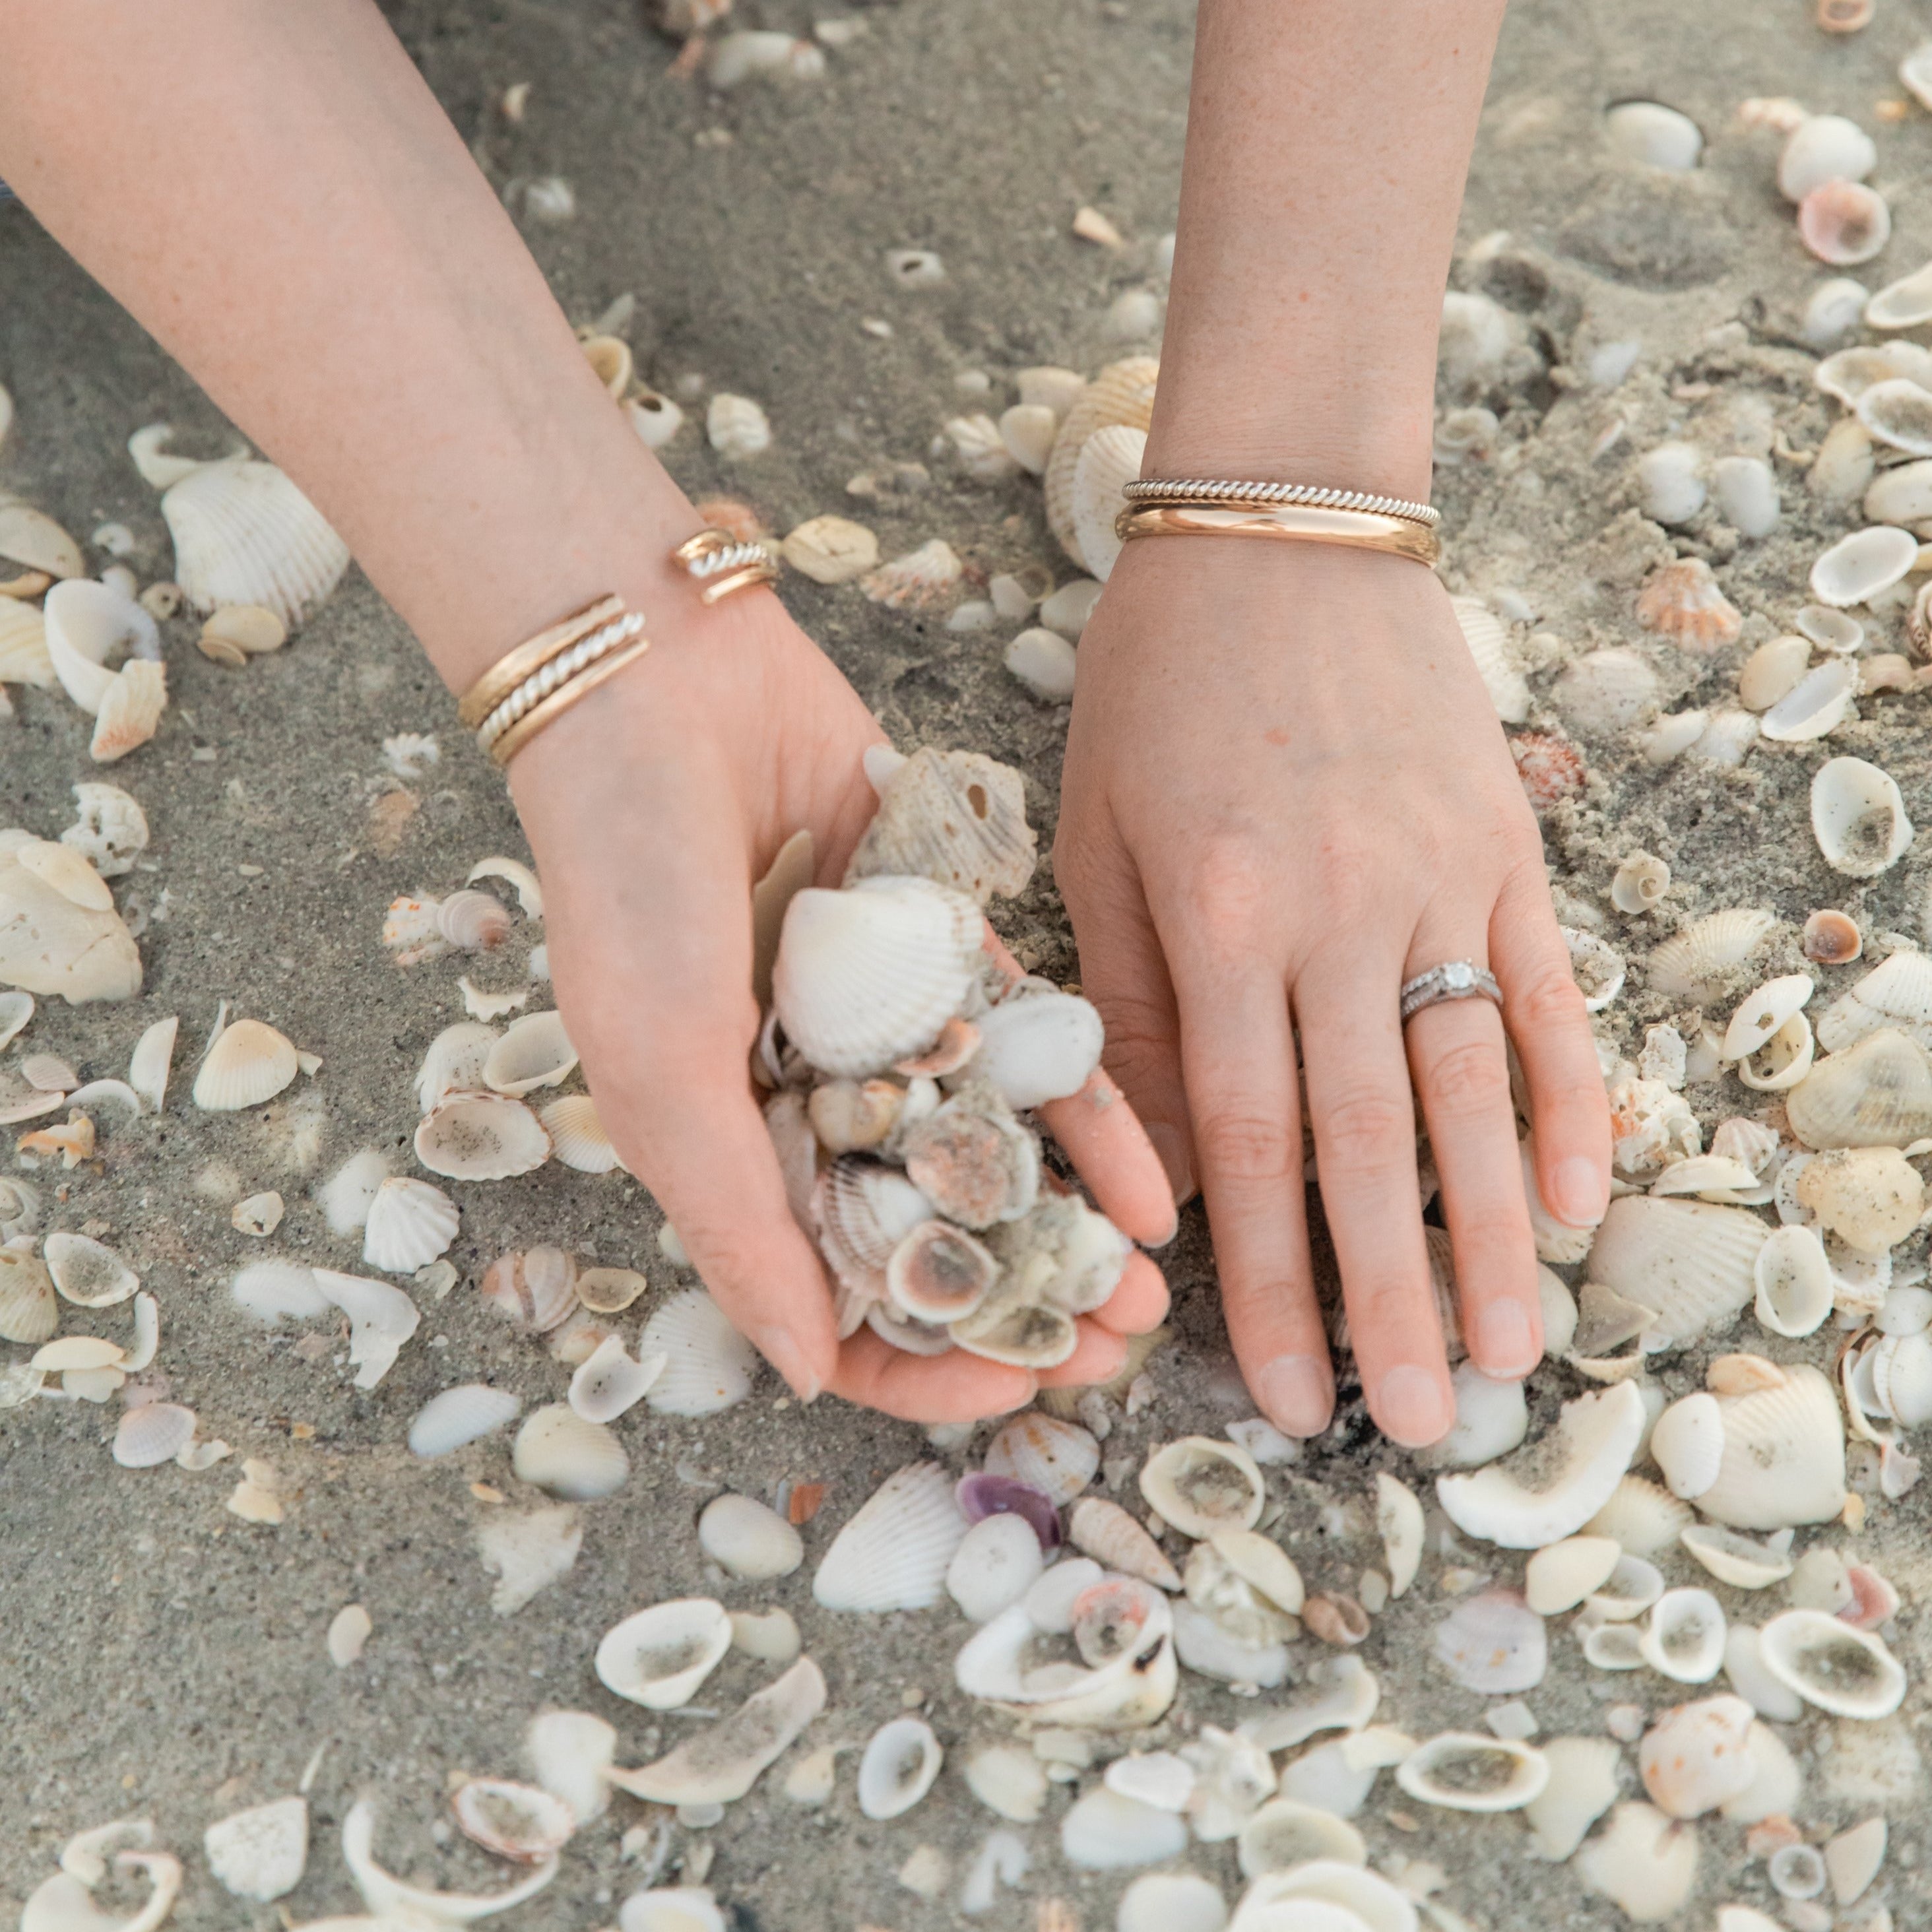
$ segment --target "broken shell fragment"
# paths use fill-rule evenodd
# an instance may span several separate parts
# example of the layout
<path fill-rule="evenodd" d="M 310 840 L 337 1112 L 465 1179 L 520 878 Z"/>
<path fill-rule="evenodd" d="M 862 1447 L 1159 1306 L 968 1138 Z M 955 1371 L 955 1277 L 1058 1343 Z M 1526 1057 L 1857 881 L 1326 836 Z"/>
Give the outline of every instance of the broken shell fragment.
<path fill-rule="evenodd" d="M 826 1690 L 822 1675 L 812 1660 L 804 1656 L 772 1684 L 752 1696 L 738 1712 L 689 1738 L 665 1757 L 634 1771 L 613 1767 L 608 1774 L 610 1783 L 647 1802 L 672 1805 L 727 1804 L 745 1796 L 766 1767 L 778 1758 L 824 1707 Z"/>
<path fill-rule="evenodd" d="M 314 1284 L 324 1298 L 350 1318 L 350 1360 L 358 1367 L 354 1385 L 364 1389 L 375 1388 L 395 1361 L 403 1344 L 413 1335 L 422 1319 L 410 1296 L 388 1283 L 319 1268 L 313 1271 Z"/>
<path fill-rule="evenodd" d="M 500 1779 L 471 1779 L 454 1794 L 451 1804 L 460 1829 L 474 1842 L 500 1856 L 521 1863 L 537 1862 L 554 1856 L 577 1829 L 576 1814 L 564 1801 L 537 1787 Z"/>
<path fill-rule="evenodd" d="M 1828 761 L 1814 774 L 1810 791 L 1811 821 L 1819 847 L 1828 864 L 1844 875 L 1862 879 L 1876 877 L 1896 862 L 1911 845 L 1914 836 L 1898 787 L 1889 775 L 1864 760 L 1843 756 Z"/>
<path fill-rule="evenodd" d="M 482 1070 L 484 1084 L 496 1093 L 519 1097 L 541 1087 L 559 1084 L 578 1065 L 578 1056 L 566 1034 L 560 1015 L 552 1010 L 524 1015 L 511 1023 L 488 1048 Z"/>
<path fill-rule="evenodd" d="M 905 1716 L 890 1721 L 876 1731 L 863 1751 L 857 1774 L 856 1796 L 860 1810 L 867 1817 L 882 1822 L 900 1816 L 917 1804 L 930 1789 L 940 1768 L 944 1755 L 936 1736 L 924 1720 Z"/>

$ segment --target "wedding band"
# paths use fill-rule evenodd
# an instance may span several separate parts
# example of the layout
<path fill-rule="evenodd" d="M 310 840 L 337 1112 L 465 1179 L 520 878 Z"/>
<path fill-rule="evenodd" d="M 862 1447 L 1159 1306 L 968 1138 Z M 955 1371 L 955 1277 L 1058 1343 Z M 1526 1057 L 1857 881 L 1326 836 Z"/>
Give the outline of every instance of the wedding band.
<path fill-rule="evenodd" d="M 1442 1001 L 1458 1000 L 1478 996 L 1490 998 L 1500 1007 L 1503 1003 L 1502 990 L 1491 973 L 1468 959 L 1440 964 L 1408 980 L 1400 989 L 1400 1018 L 1404 1024 L 1424 1008 Z"/>

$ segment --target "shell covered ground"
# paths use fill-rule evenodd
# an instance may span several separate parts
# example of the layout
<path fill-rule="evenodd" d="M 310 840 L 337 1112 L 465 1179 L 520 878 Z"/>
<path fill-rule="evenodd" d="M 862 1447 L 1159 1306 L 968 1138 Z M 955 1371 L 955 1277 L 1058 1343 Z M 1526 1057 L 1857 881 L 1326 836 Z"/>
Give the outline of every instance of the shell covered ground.
<path fill-rule="evenodd" d="M 620 1762 L 638 1763 L 692 1726 L 619 1703 L 590 1660 L 600 1634 L 648 1603 L 714 1592 L 734 1609 L 782 1605 L 830 1687 L 804 1742 L 712 1829 L 673 1826 L 661 1883 L 702 1870 L 740 1932 L 955 1924 L 958 1888 L 980 1846 L 1001 1821 L 980 1807 L 960 1773 L 973 1749 L 1004 1733 L 951 1682 L 968 1626 L 951 1605 L 884 1617 L 835 1616 L 812 1600 L 812 1567 L 839 1525 L 907 1461 L 934 1453 L 917 1430 L 830 1402 L 807 1411 L 765 1376 L 748 1401 L 682 1422 L 634 1408 L 618 1426 L 632 1473 L 617 1494 L 584 1507 L 581 1554 L 562 1580 L 506 1618 L 491 1610 L 477 1532 L 543 1499 L 511 1475 L 504 1436 L 433 1463 L 404 1444 L 419 1406 L 440 1388 L 489 1380 L 531 1403 L 559 1399 L 562 1372 L 481 1302 L 476 1282 L 504 1250 L 543 1242 L 650 1274 L 654 1300 L 688 1281 L 660 1255 L 654 1204 L 623 1176 L 536 1174 L 456 1188 L 460 1280 L 373 1390 L 359 1392 L 338 1347 L 251 1322 L 227 1285 L 263 1253 L 353 1270 L 355 1239 L 332 1235 L 314 1186 L 360 1148 L 395 1155 L 400 1172 L 416 1118 L 412 1080 L 436 1032 L 460 1016 L 453 962 L 400 971 L 384 953 L 383 909 L 399 893 L 453 888 L 477 859 L 523 849 L 496 778 L 408 636 L 354 572 L 286 650 L 224 669 L 166 627 L 171 700 L 158 736 L 108 773 L 89 762 L 86 720 L 56 692 L 20 692 L 0 726 L 0 822 L 53 838 L 70 820 L 70 787 L 104 775 L 140 801 L 153 829 L 122 909 L 147 915 L 138 1003 L 75 1009 L 43 1000 L 25 1048 L 118 1076 L 143 1026 L 182 1018 L 167 1111 L 137 1124 L 104 1110 L 98 1157 L 66 1176 L 48 1224 L 99 1234 L 139 1270 L 162 1311 L 160 1368 L 234 1458 L 205 1472 L 118 1468 L 107 1449 L 117 1412 L 36 1401 L 0 1414 L 0 1911 L 34 1890 L 69 1836 L 104 1821 L 152 1816 L 186 1884 L 182 1928 L 270 1926 L 355 1910 L 338 1827 L 362 1796 L 380 1801 L 378 1848 L 425 1882 L 488 1888 L 502 1868 L 455 1837 L 445 1802 L 453 1776 L 519 1774 L 524 1730 L 545 1707 L 599 1712 L 619 1726 Z M 1820 745 L 1759 743 L 1740 766 L 1645 763 L 1630 726 L 1604 734 L 1564 715 L 1552 694 L 1566 665 L 1589 649 L 1634 649 L 1669 710 L 1732 703 L 1750 646 L 1789 631 L 1823 547 L 1858 514 L 1808 488 L 1807 469 L 1838 406 L 1814 389 L 1806 298 L 1826 274 L 1800 247 L 1774 170 L 1780 136 L 1745 124 L 1750 98 L 1850 115 L 1876 142 L 1895 221 L 1888 249 L 1857 272 L 1874 288 L 1932 255 L 1932 118 L 1905 101 L 1894 72 L 1919 25 L 1897 0 L 1861 34 L 1828 37 L 1799 1 L 1519 0 L 1504 28 L 1454 273 L 1516 319 L 1517 352 L 1446 406 L 1484 406 L 1497 420 L 1474 458 L 1438 469 L 1446 578 L 1514 620 L 1540 730 L 1561 734 L 1588 771 L 1545 818 L 1566 916 L 1599 932 L 1634 965 L 1602 1039 L 1634 1058 L 1648 1025 L 1694 1029 L 1682 998 L 1648 988 L 1641 956 L 1679 925 L 1729 905 L 1774 908 L 1782 922 L 1762 971 L 1792 970 L 1808 911 L 1838 905 L 1883 934 L 1922 938 L 1925 880 L 1914 855 L 1862 886 L 1831 872 L 1808 818 Z M 1012 372 L 1034 363 L 1091 371 L 1153 344 L 1109 326 L 1123 291 L 1158 292 L 1160 238 L 1172 230 L 1184 126 L 1191 10 L 1174 0 L 868 8 L 821 80 L 728 96 L 669 71 L 674 52 L 625 0 L 406 1 L 389 10 L 491 179 L 562 176 L 577 211 L 566 221 L 523 217 L 537 256 L 574 320 L 590 322 L 626 291 L 640 374 L 671 395 L 728 390 L 768 411 L 772 446 L 728 464 L 692 422 L 665 453 L 693 494 L 729 491 L 776 529 L 835 511 L 871 526 L 890 557 L 941 536 L 984 573 L 1074 570 L 1046 534 L 1036 485 L 975 484 L 929 446 L 947 418 L 1012 400 Z M 212 449 L 224 427 L 194 386 L 18 209 L 0 211 L 0 374 L 18 412 L 0 478 L 83 537 L 106 520 L 144 584 L 170 573 L 166 534 L 124 449 L 139 426 L 181 424 Z M 1024 691 L 1000 662 L 1018 626 L 951 630 L 788 574 L 790 607 L 851 677 L 896 740 L 986 751 L 1023 767 L 1044 845 L 1066 715 Z M 1901 1926 L 1926 1911 L 1924 1491 L 1869 1500 L 1864 1527 L 1800 1534 L 1883 1572 L 1904 1598 L 1889 1631 L 1914 1682 L 1901 1714 L 1876 1726 L 1814 1718 L 1786 1726 L 1813 1838 L 1883 1812 L 1891 1847 L 1878 1886 L 1838 1923 L 1888 1905 Z M 1570 1870 L 1535 1860 L 1520 1820 L 1430 1810 L 1384 1776 L 1357 1820 L 1373 1862 L 1441 1868 L 1437 1899 L 1472 1926 L 1624 1922 Z M 1172 1337 L 1103 1444 L 1098 1492 L 1130 1503 L 1150 1448 L 1251 1414 L 1228 1352 L 1198 1209 L 1161 1259 L 1175 1293 Z M 1347 1402 L 1335 1429 L 1269 1474 L 1273 1529 L 1312 1587 L 1348 1591 L 1379 1562 L 1374 1478 L 1385 1469 L 1426 1492 L 1431 1472 L 1390 1449 Z M 1382 1720 L 1417 1736 L 1480 1726 L 1484 1703 L 1431 1656 L 1432 1628 L 1452 1606 L 1432 1552 L 1420 1580 L 1378 1617 L 1361 1654 L 1382 1684 Z M 932 1793 L 887 1822 L 862 1816 L 843 1755 L 834 1795 L 820 1806 L 780 1788 L 804 1752 L 918 1706 L 948 1754 Z M 1639 504 L 1636 459 L 1670 438 L 1770 458 L 1784 509 L 1750 541 L 1704 511 L 1672 532 Z M 284 1105 L 231 1116 L 188 1106 L 183 1071 L 220 1000 L 280 1027 L 323 1065 Z M 771 1500 L 784 1483 L 825 1485 L 804 1568 L 774 1584 L 723 1580 L 700 1552 L 695 1518 L 726 1490 Z M 308 1876 L 279 1908 L 224 1893 L 200 1855 L 208 1824 L 290 1792 L 305 1774 L 314 1819 Z M 613 1923 L 639 1879 L 628 1798 L 569 1846 L 556 1883 L 512 1923 L 583 1928 Z M 1032 1869 L 977 1922 L 1030 1928 L 1048 1898 L 1068 1916 L 1037 1920 L 1101 1932 L 1128 1874 L 1077 1870 L 1063 1858 L 1058 1792 L 1022 1828 Z M 1606 1709 L 1688 1696 L 1651 1671 L 1589 1670 L 1553 1621 L 1540 1685 L 1526 1694 L 1546 1735 L 1605 1736 Z M 1741 639 L 1697 656 L 1639 628 L 1638 587 L 1674 554 L 1708 560 L 1744 620 Z M 1828 745 L 1888 770 L 1910 812 L 1932 814 L 1922 692 L 1881 695 Z M 1669 102 L 1704 130 L 1694 170 L 1667 175 L 1620 159 L 1604 138 L 1607 104 Z M 1701 1864 L 1684 1923 L 1707 1924 L 1718 1904 L 1780 1906 L 1736 1826 L 1700 1826 Z M 1000 922 L 1021 956 L 1060 978 L 1076 975 L 1049 867 Z M 1672 1399 L 1726 1346 L 1830 1366 L 1832 1331 L 1793 1342 L 1741 1328 L 1663 1359 L 1653 1378 Z M 1258 1707 L 1190 1672 L 1144 1749 L 1231 1727 Z M 1640 848 L 1664 858 L 1674 882 L 1657 910 L 1636 920 L 1611 908 L 1616 867 Z M 285 1502 L 279 1526 L 250 1524 L 224 1507 L 244 1456 L 271 1464 Z M 267 1242 L 230 1226 L 234 1194 L 279 1190 L 287 1218 Z M 732 1708 L 772 1673 L 735 1652 L 705 1688 L 706 1708 Z M 947 269 L 931 290 L 890 286 L 886 251 L 936 250 Z M 443 756 L 426 779 L 396 778 L 382 742 L 433 734 Z M 1690 1090 L 1706 1140 L 1720 1120 L 1760 1103 L 1733 1080 Z M 360 1660 L 332 1663 L 332 1619 L 359 1602 L 374 1621 Z M 1530 1389 L 1533 1431 L 1586 1384 L 1546 1366 Z M 1521 1557 L 1466 1543 L 1453 1562 L 1504 1586 L 1522 1580 Z M 859 496 L 846 486 L 898 463 L 927 463 L 924 486 Z M 922 1845 L 951 1861 L 935 1900 L 896 1875 Z M 1232 1845 L 1192 1846 L 1178 1863 L 1240 1888 Z M 1074 238 L 1074 210 L 1102 209 L 1126 242 L 1112 251 Z M 769 0 L 753 24 L 808 29 L 802 6 Z M 1783 1605 L 1718 1591 L 1748 1621 Z M 1865 969 L 1827 969 L 1819 1004 Z M 526 112 L 505 118 L 504 91 L 530 83 Z"/>

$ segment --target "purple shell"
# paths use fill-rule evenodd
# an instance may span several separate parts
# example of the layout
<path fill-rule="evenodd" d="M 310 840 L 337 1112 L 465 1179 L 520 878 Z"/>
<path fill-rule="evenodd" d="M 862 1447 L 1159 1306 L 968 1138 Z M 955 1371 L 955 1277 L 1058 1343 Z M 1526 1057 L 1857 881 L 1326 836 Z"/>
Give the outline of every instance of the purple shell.
<path fill-rule="evenodd" d="M 1043 1552 L 1051 1555 L 1063 1541 L 1060 1518 L 1050 1498 L 1041 1490 L 1013 1477 L 975 1471 L 962 1478 L 956 1487 L 956 1499 L 962 1514 L 974 1524 L 997 1514 L 1016 1514 L 1024 1518 L 1035 1532 Z"/>

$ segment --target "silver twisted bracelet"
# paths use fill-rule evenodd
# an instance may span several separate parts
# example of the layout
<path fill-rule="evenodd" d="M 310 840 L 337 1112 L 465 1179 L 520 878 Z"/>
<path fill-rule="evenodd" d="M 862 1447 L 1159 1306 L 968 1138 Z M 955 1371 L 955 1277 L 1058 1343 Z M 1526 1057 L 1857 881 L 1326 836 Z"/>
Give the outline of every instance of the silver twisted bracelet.
<path fill-rule="evenodd" d="M 1189 479 L 1139 479 L 1126 483 L 1124 493 L 1130 503 L 1166 503 L 1226 502 L 1294 505 L 1365 512 L 1394 517 L 1430 526 L 1440 524 L 1440 513 L 1430 504 L 1370 493 L 1306 484 Z"/>
<path fill-rule="evenodd" d="M 545 698 L 592 664 L 642 632 L 644 620 L 640 614 L 631 613 L 606 624 L 523 680 L 484 719 L 476 731 L 480 746 L 487 752 L 515 723 Z"/>

